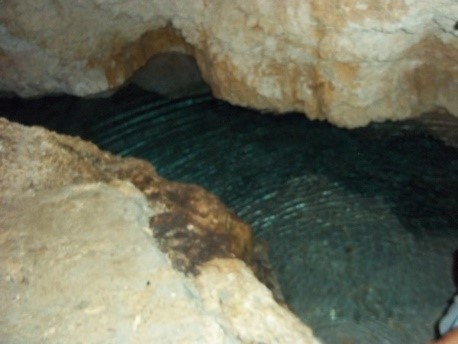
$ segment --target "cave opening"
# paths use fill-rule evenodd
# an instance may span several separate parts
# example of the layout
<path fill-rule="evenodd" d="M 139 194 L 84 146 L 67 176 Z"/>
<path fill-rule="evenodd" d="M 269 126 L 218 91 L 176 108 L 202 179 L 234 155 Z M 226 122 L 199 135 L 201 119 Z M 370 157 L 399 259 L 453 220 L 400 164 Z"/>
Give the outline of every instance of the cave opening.
<path fill-rule="evenodd" d="M 255 236 L 267 240 L 271 262 L 280 282 L 286 300 L 291 309 L 326 342 L 403 343 L 425 342 L 433 337 L 434 327 L 455 287 L 452 274 L 454 250 L 458 241 L 458 159 L 457 148 L 448 146 L 430 134 L 420 122 L 383 123 L 352 130 L 340 129 L 322 122 L 313 122 L 298 114 L 275 116 L 235 106 L 213 98 L 205 84 L 194 72 L 193 61 L 177 53 L 174 57 L 181 61 L 167 67 L 168 56 L 146 67 L 149 71 L 134 76 L 131 83 L 108 97 L 82 98 L 60 95 L 31 99 L 9 97 L 0 99 L 0 115 L 27 125 L 40 125 L 61 133 L 79 136 L 96 144 L 101 148 L 122 156 L 134 156 L 151 162 L 160 174 L 168 179 L 198 184 L 215 194 L 253 228 Z M 181 70 L 169 79 L 165 79 L 179 63 L 191 74 L 184 78 Z M 149 75 L 164 72 L 160 83 L 151 82 Z"/>

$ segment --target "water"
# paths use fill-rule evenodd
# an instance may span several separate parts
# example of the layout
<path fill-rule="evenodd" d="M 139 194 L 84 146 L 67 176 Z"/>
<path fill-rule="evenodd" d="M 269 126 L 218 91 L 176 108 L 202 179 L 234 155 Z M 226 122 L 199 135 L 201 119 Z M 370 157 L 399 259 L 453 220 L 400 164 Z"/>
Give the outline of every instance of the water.
<path fill-rule="evenodd" d="M 426 343 L 434 335 L 434 325 L 455 290 L 453 279 L 453 254 L 458 248 L 458 151 L 442 144 L 413 122 L 379 124 L 352 131 L 336 128 L 324 123 L 310 121 L 299 115 L 276 117 L 236 107 L 206 96 L 171 101 L 132 91 L 125 90 L 113 98 L 85 100 L 69 97 L 60 97 L 24 102 L 2 101 L 0 111 L 25 122 L 35 121 L 58 131 L 81 136 L 94 142 L 102 148 L 124 156 L 135 156 L 150 161 L 162 175 L 170 179 L 199 184 L 216 194 L 244 220 L 251 225 L 256 235 L 269 241 L 271 262 L 278 276 L 288 304 L 326 343 Z M 22 116 L 33 110 L 35 118 Z"/>

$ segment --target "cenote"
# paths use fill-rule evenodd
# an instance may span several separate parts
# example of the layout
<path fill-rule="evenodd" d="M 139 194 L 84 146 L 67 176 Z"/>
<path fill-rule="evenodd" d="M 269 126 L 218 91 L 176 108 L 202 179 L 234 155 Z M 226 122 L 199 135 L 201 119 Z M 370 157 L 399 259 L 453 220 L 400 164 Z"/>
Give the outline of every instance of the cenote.
<path fill-rule="evenodd" d="M 325 123 L 309 121 L 301 114 L 274 116 L 230 105 L 207 94 L 182 99 L 167 99 L 130 86 L 107 98 L 82 99 L 68 96 L 57 96 L 27 100 L 8 98 L 0 99 L 0 115 L 28 125 L 37 124 L 65 134 L 77 135 L 96 144 L 101 148 L 123 156 L 134 156 L 150 161 L 160 174 L 169 179 L 198 184 L 215 194 L 252 227 L 255 236 L 269 241 L 271 262 L 278 277 L 286 300 L 293 311 L 310 326 L 325 343 L 425 343 L 434 336 L 434 327 L 456 288 L 457 272 L 453 273 L 454 255 L 458 247 L 458 151 L 430 135 L 415 121 L 377 124 L 354 130 L 340 129 Z"/>

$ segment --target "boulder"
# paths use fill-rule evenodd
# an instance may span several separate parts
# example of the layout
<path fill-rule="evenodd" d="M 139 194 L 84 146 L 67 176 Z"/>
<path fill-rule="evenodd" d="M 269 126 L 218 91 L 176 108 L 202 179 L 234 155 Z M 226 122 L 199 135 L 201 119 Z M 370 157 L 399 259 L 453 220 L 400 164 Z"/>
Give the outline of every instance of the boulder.
<path fill-rule="evenodd" d="M 59 135 L 38 127 L 29 128 L 0 119 L 0 268 L 0 338 L 7 343 L 245 343 L 263 342 L 319 344 L 310 329 L 302 323 L 285 307 L 275 301 L 275 295 L 257 279 L 255 273 L 267 270 L 256 256 L 250 228 L 239 220 L 214 196 L 196 186 L 170 182 L 160 177 L 148 163 L 133 158 L 121 159 L 77 138 Z"/>

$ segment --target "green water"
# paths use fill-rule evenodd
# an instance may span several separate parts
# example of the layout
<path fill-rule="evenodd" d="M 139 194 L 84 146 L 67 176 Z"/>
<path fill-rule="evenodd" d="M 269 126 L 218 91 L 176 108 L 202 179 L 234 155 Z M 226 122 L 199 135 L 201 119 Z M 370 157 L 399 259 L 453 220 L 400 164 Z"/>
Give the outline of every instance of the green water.
<path fill-rule="evenodd" d="M 78 135 L 95 143 L 102 148 L 124 156 L 135 156 L 150 161 L 162 175 L 170 179 L 200 184 L 217 195 L 243 219 L 253 227 L 255 235 L 267 239 L 271 247 L 270 257 L 286 298 L 292 309 L 327 343 L 425 343 L 434 335 L 434 325 L 454 291 L 453 254 L 458 248 L 458 151 L 429 136 L 420 126 L 412 122 L 378 124 L 355 130 L 339 129 L 323 123 L 310 121 L 299 115 L 277 117 L 244 109 L 204 96 L 171 101 L 127 88 L 112 98 L 84 100 L 72 97 L 54 97 L 26 102 L 18 100 L 0 100 L 0 113 L 28 124 L 38 123 L 60 132 Z"/>

